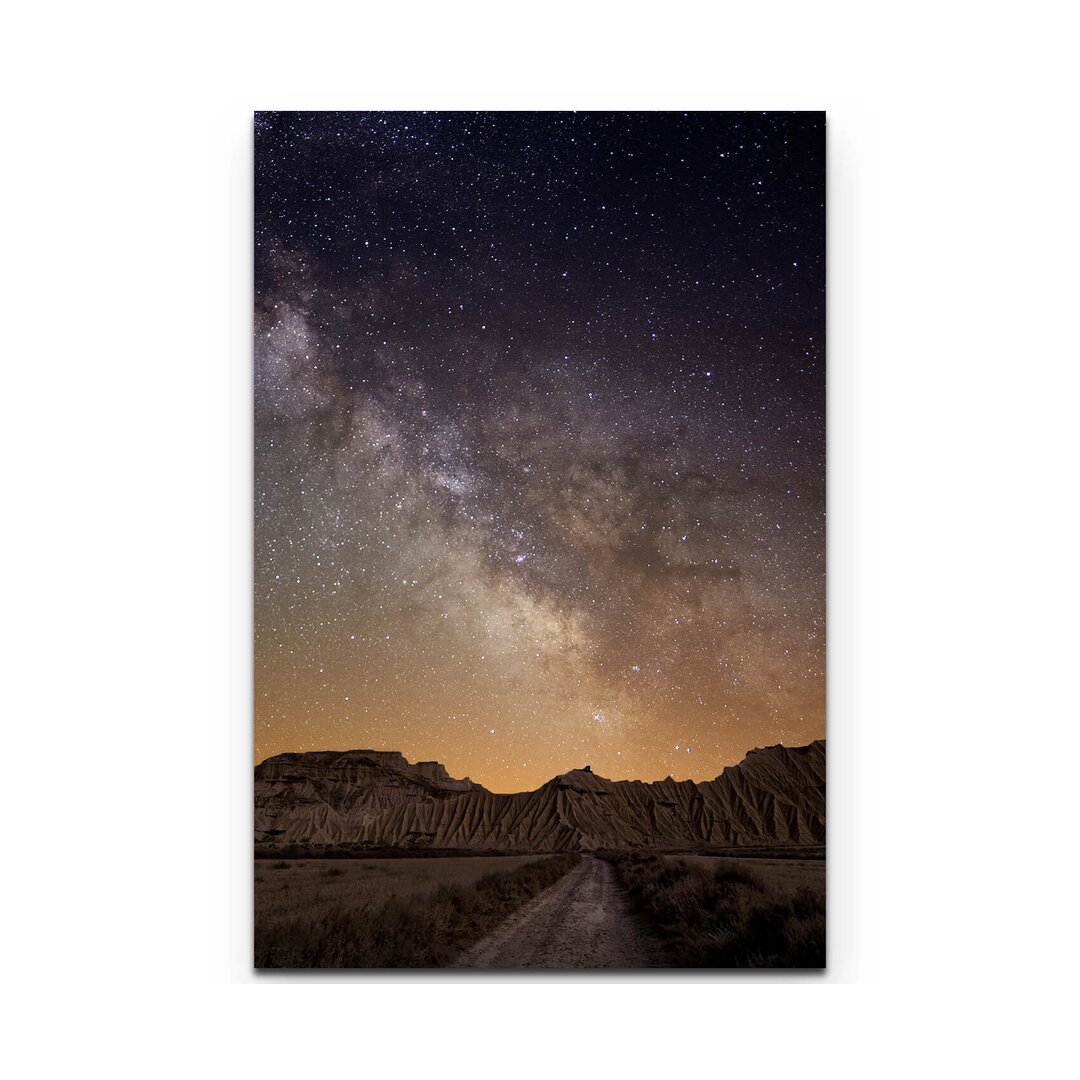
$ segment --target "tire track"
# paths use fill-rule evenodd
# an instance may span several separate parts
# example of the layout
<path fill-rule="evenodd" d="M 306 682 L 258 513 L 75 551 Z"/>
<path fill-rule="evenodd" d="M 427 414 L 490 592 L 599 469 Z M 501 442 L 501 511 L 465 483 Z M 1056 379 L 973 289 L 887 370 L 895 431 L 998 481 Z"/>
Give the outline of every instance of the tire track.
<path fill-rule="evenodd" d="M 636 923 L 611 865 L 595 856 L 583 856 L 581 863 L 539 896 L 513 914 L 493 932 L 459 958 L 456 967 L 577 969 L 588 968 L 633 968 L 654 966 L 654 951 Z"/>

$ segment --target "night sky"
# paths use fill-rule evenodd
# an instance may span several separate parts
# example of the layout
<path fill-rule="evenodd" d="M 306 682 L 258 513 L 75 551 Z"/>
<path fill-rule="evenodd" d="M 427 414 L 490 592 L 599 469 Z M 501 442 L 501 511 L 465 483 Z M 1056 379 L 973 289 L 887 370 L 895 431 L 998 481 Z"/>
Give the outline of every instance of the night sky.
<path fill-rule="evenodd" d="M 255 758 L 307 749 L 396 748 L 411 760 L 434 759 L 496 791 L 526 790 L 585 762 L 610 779 L 711 778 L 757 745 L 801 745 L 824 734 L 824 114 L 816 113 L 258 113 L 255 120 Z"/>

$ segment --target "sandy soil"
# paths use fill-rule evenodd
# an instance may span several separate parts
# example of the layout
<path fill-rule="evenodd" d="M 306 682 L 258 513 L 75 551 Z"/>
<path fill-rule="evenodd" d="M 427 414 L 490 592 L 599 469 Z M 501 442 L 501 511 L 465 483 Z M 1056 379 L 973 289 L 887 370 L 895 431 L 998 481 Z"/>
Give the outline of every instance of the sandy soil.
<path fill-rule="evenodd" d="M 654 950 L 629 911 L 625 894 L 617 882 L 611 865 L 600 859 L 584 855 L 580 864 L 538 897 L 510 916 L 502 925 L 461 957 L 456 966 L 479 968 L 633 968 L 655 965 Z"/>

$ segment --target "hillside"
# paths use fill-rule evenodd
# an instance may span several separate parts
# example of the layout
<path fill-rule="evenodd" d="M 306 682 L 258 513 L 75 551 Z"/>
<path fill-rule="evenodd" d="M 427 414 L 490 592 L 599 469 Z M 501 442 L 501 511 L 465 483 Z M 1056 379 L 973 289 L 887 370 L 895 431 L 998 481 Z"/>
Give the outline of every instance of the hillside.
<path fill-rule="evenodd" d="M 258 844 L 360 844 L 375 847 L 419 847 L 519 851 L 591 850 L 601 848 L 690 848 L 706 846 L 819 845 L 825 840 L 825 741 L 794 748 L 775 746 L 750 751 L 742 761 L 711 781 L 610 781 L 581 768 L 556 776 L 534 792 L 495 794 L 468 779 L 454 780 L 437 761 L 411 764 L 397 752 L 362 750 L 283 754 L 268 759 L 255 768 L 255 839 Z"/>

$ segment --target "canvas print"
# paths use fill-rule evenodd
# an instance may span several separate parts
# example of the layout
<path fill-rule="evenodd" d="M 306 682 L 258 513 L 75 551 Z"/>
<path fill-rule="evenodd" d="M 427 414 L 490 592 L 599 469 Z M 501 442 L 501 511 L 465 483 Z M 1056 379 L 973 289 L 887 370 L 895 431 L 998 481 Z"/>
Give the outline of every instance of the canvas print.
<path fill-rule="evenodd" d="M 428 112 L 262 112 L 255 115 L 254 964 L 260 968 L 822 968 L 825 964 L 825 115 L 811 112 Z"/>

